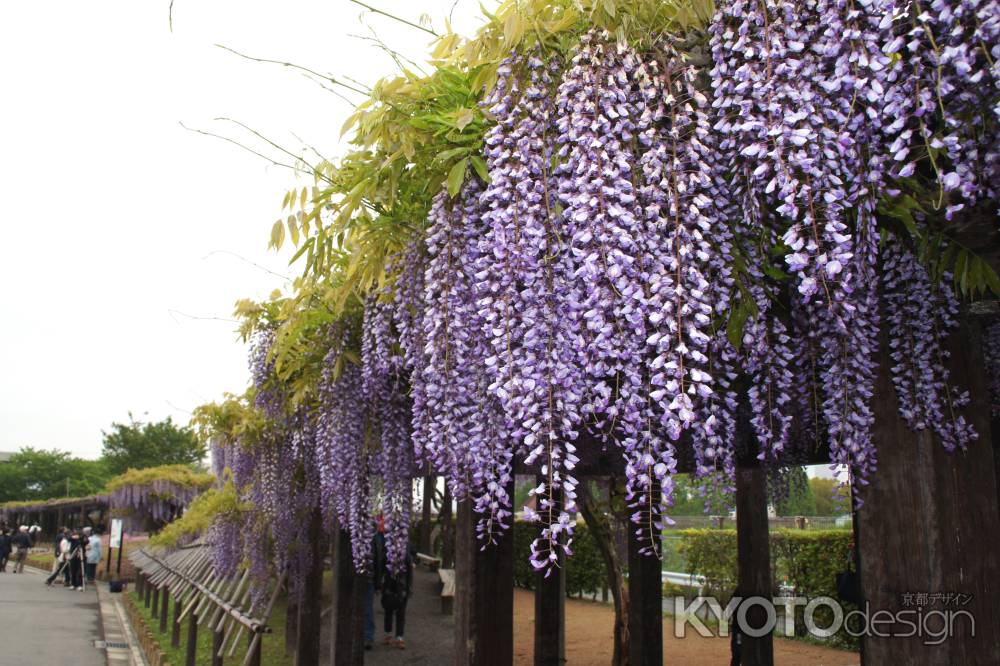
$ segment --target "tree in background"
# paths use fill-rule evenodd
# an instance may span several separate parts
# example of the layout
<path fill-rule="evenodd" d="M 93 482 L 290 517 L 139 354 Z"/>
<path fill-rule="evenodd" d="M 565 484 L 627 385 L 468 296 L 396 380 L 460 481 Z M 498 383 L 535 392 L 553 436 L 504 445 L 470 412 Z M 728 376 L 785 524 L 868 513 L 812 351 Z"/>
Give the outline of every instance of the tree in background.
<path fill-rule="evenodd" d="M 11 457 L 8 463 L 0 465 L 0 502 L 38 500 L 91 495 L 101 491 L 111 476 L 103 460 L 88 460 L 72 457 L 69 453 L 56 450 L 41 450 L 25 447 Z"/>
<path fill-rule="evenodd" d="M 160 422 L 146 423 L 134 419 L 129 413 L 130 424 L 113 423 L 111 432 L 103 432 L 103 460 L 112 474 L 117 475 L 130 469 L 138 469 L 171 464 L 202 466 L 207 450 L 205 444 L 201 442 L 192 429 L 175 425 L 170 417 Z"/>
<path fill-rule="evenodd" d="M 850 513 L 850 509 L 848 501 L 849 492 L 845 487 L 841 486 L 839 481 L 833 479 L 816 477 L 808 480 L 815 502 L 817 516 L 832 516 Z"/>
<path fill-rule="evenodd" d="M 779 516 L 812 516 L 817 515 L 817 504 L 807 475 L 803 466 L 789 468 L 787 475 L 787 493 L 776 502 L 776 511 Z"/>

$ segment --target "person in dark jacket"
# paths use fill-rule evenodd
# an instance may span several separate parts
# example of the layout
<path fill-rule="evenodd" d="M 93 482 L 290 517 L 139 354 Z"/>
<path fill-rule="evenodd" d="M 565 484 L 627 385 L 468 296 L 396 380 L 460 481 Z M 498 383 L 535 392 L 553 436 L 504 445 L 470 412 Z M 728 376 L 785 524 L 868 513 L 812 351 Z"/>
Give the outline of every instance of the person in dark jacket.
<path fill-rule="evenodd" d="M 0 532 L 0 572 L 6 572 L 6 566 L 11 550 L 11 539 L 6 529 L 2 529 Z"/>
<path fill-rule="evenodd" d="M 15 553 L 15 563 L 13 573 L 22 573 L 25 561 L 32 545 L 27 526 L 21 526 L 17 534 L 12 537 L 12 543 Z"/>
<path fill-rule="evenodd" d="M 405 650 L 404 632 L 405 628 L 406 606 L 412 590 L 413 572 L 413 559 L 408 549 L 401 572 L 394 573 L 387 567 L 387 563 L 384 559 L 379 576 L 379 585 L 382 594 L 381 599 L 384 616 L 385 643 Z"/>
<path fill-rule="evenodd" d="M 78 530 L 73 530 L 69 539 L 68 558 L 68 564 L 70 572 L 71 589 L 78 591 L 82 591 L 83 587 L 83 572 L 84 554 L 86 542 Z"/>

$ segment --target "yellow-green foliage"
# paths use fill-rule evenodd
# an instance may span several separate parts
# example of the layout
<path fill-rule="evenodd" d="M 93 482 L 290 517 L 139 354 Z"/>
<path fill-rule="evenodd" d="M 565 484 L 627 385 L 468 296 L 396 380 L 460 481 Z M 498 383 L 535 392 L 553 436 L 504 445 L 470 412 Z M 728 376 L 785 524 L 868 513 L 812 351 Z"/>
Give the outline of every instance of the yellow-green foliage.
<path fill-rule="evenodd" d="M 211 524 L 218 516 L 235 515 L 246 508 L 239 499 L 233 483 L 229 480 L 222 489 L 211 488 L 195 499 L 180 518 L 170 523 L 150 539 L 150 545 L 169 548 L 188 541 L 206 532 Z"/>
<path fill-rule="evenodd" d="M 156 481 L 165 481 L 180 487 L 203 489 L 210 487 L 216 478 L 212 474 L 196 472 L 183 465 L 166 465 L 139 470 L 130 469 L 126 472 L 110 480 L 107 486 L 107 491 L 112 492 L 126 485 L 149 485 Z"/>
<path fill-rule="evenodd" d="M 90 500 L 92 496 L 86 497 L 61 497 L 43 500 L 11 501 L 0 503 L 0 510 L 9 510 L 29 508 L 33 510 L 40 509 L 51 506 L 63 505 L 67 505 L 86 502 Z"/>

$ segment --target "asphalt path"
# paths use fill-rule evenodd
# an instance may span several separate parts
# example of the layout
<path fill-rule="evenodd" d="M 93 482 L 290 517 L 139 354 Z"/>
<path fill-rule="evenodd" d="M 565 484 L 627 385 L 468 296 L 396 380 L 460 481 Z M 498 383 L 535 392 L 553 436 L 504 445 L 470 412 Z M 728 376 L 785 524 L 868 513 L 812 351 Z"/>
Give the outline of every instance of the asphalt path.
<path fill-rule="evenodd" d="M 6 573 L 0 573 L 0 664 L 72 664 L 76 666 L 106 666 L 105 653 L 95 647 L 94 641 L 101 638 L 99 605 L 96 590 L 90 586 L 84 591 L 71 591 L 59 586 L 49 588 L 44 585 L 45 575 L 26 569 L 22 574 L 12 574 L 10 562 Z"/>

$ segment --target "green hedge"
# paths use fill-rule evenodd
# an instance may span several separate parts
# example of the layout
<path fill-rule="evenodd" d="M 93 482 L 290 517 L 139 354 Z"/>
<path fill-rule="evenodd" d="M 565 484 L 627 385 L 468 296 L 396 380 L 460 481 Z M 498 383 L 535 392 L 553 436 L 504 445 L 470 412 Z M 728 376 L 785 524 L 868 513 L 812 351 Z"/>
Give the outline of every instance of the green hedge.
<path fill-rule="evenodd" d="M 810 597 L 826 596 L 838 599 L 836 588 L 836 575 L 845 570 L 853 540 L 853 533 L 843 530 L 798 530 L 780 529 L 770 532 L 772 575 L 775 587 L 773 593 L 777 595 L 779 583 L 785 582 L 795 587 L 795 595 Z M 684 538 L 679 551 L 688 560 L 690 572 L 706 577 L 706 594 L 719 597 L 722 603 L 726 603 L 737 584 L 738 571 L 736 530 L 684 530 L 680 532 Z M 835 643 L 853 649 L 857 649 L 857 641 L 842 631 L 834 639 Z M 817 622 L 822 626 L 827 626 L 829 609 L 822 607 L 816 613 Z M 796 628 L 803 633 L 802 608 L 798 606 Z M 845 614 L 856 608 L 841 599 Z"/>
<path fill-rule="evenodd" d="M 586 524 L 580 523 L 575 526 L 571 548 L 573 555 L 566 560 L 566 592 L 568 596 L 578 596 L 582 594 L 598 594 L 605 584 L 605 566 L 595 541 Z M 536 575 L 529 562 L 531 543 L 538 533 L 538 526 L 521 521 L 516 521 L 514 531 L 514 571 L 515 585 L 529 589 L 534 589 Z"/>

